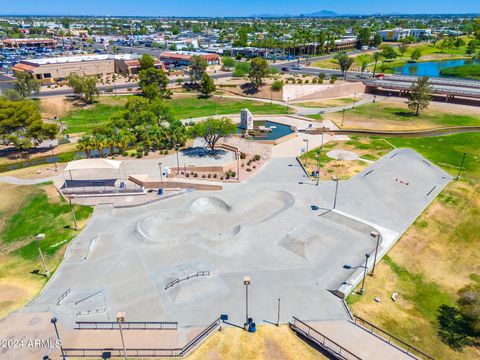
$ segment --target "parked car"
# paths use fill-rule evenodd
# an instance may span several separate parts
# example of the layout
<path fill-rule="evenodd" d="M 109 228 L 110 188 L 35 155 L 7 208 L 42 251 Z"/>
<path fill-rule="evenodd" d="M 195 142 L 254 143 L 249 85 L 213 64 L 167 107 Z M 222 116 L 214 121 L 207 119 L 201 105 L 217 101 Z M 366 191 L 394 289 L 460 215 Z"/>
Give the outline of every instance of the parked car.
<path fill-rule="evenodd" d="M 292 65 L 292 70 L 300 70 L 301 69 L 300 65 L 294 65 L 293 67 Z"/>
<path fill-rule="evenodd" d="M 289 70 L 289 68 L 287 67 L 283 67 L 280 69 L 284 72 L 288 72 Z"/>
<path fill-rule="evenodd" d="M 383 73 L 379 73 L 375 75 L 375 78 L 382 79 L 383 79 L 385 75 Z"/>

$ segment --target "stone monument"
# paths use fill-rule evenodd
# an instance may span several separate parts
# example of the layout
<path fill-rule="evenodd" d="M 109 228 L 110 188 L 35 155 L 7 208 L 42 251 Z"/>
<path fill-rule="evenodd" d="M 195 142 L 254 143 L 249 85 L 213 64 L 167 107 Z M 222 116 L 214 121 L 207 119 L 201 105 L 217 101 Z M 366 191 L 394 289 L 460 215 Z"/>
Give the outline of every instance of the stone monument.
<path fill-rule="evenodd" d="M 252 130 L 253 128 L 253 116 L 249 110 L 245 108 L 246 109 L 242 109 L 240 115 L 240 127 L 241 129 Z"/>

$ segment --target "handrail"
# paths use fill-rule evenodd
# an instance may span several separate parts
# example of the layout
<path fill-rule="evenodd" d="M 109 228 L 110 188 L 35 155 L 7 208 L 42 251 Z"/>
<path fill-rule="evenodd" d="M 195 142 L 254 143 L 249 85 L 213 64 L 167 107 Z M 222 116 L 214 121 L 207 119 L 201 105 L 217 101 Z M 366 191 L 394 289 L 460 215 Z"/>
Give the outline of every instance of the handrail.
<path fill-rule="evenodd" d="M 127 348 L 126 353 L 127 357 L 134 358 L 139 357 L 143 358 L 162 357 L 174 357 L 176 358 L 185 356 L 195 347 L 201 343 L 212 331 L 218 328 L 221 324 L 220 316 L 210 324 L 183 347 L 181 348 L 132 348 Z M 124 357 L 124 350 L 121 348 L 63 348 L 65 356 L 89 358 L 102 358 L 103 353 L 110 353 L 110 357 Z M 122 323 L 123 325 L 128 323 Z"/>
<path fill-rule="evenodd" d="M 296 332 L 300 333 L 317 344 L 325 350 L 334 356 L 339 359 L 346 360 L 361 360 L 361 358 L 354 354 L 337 343 L 324 335 L 309 325 L 295 317 L 293 317 L 293 325 L 291 322 L 290 324 Z M 298 326 L 297 323 L 307 329 L 305 330 Z"/>
<path fill-rule="evenodd" d="M 165 290 L 167 290 L 171 287 L 181 282 L 182 281 L 188 280 L 191 278 L 203 276 L 210 276 L 210 271 L 197 271 L 196 273 L 190 274 L 183 278 L 177 278 L 170 282 L 165 285 Z"/>
<path fill-rule="evenodd" d="M 122 330 L 178 330 L 178 322 L 122 322 Z M 119 329 L 119 322 L 85 321 L 77 321 L 75 324 L 75 330 L 115 330 Z"/>
<path fill-rule="evenodd" d="M 430 360 L 434 360 L 434 358 L 420 350 L 412 346 L 400 339 L 380 328 L 356 315 L 353 315 L 355 324 L 360 326 L 364 328 L 371 333 L 374 334 L 374 330 L 378 331 L 381 335 L 380 336 L 384 339 L 391 345 L 393 340 L 399 344 L 401 345 L 396 347 L 410 355 L 423 359 Z M 371 328 L 369 331 L 368 327 Z M 405 347 L 406 349 L 402 348 Z M 356 323 L 359 322 L 359 324 Z"/>

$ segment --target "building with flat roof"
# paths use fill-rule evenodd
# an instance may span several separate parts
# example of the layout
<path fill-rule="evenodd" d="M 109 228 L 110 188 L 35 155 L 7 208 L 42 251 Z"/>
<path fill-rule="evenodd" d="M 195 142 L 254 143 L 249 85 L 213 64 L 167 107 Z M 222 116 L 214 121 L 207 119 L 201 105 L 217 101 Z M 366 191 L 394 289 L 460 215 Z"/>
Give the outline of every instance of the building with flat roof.
<path fill-rule="evenodd" d="M 207 61 L 208 65 L 220 65 L 220 56 L 216 54 L 210 53 L 206 53 L 183 51 L 166 51 L 160 54 L 160 60 L 167 64 L 172 64 L 175 66 L 190 66 L 192 56 L 199 56 L 203 58 Z"/>
<path fill-rule="evenodd" d="M 31 48 L 42 47 L 53 48 L 57 47 L 58 43 L 55 39 L 39 38 L 31 38 L 27 39 L 6 39 L 0 40 L 0 48 L 4 48 L 8 49 L 9 48 L 13 49 L 18 48 Z"/>
<path fill-rule="evenodd" d="M 72 74 L 77 74 L 85 76 L 90 76 L 103 75 L 117 73 L 125 75 L 130 75 L 137 74 L 140 65 L 139 61 L 140 55 L 124 54 L 115 55 L 111 54 L 94 54 L 89 55 L 34 59 L 23 60 L 12 67 L 13 71 L 27 72 L 33 77 L 45 83 L 54 82 L 65 78 Z M 162 64 L 160 61 L 156 60 L 155 66 L 161 68 Z"/>

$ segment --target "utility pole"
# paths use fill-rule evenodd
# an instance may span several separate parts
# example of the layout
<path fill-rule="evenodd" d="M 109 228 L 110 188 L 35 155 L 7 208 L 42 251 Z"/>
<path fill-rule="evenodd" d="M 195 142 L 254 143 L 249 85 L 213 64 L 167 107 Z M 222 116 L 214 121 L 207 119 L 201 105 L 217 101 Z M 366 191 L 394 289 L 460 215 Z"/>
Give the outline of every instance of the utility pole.
<path fill-rule="evenodd" d="M 39 234 L 35 237 L 37 246 L 44 269 L 45 273 L 45 275 L 48 279 L 50 277 L 50 273 L 48 268 L 44 257 L 40 247 L 39 245 L 39 241 L 45 239 L 45 234 L 41 233 L 43 234 Z"/>

